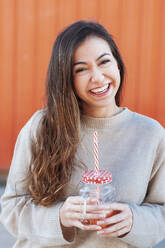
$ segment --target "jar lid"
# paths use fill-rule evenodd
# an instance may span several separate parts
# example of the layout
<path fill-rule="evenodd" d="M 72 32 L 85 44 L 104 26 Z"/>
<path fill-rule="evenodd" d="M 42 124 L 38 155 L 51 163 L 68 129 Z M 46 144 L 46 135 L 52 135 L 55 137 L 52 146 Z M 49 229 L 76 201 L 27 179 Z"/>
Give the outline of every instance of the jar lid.
<path fill-rule="evenodd" d="M 93 184 L 104 184 L 112 181 L 112 173 L 106 170 L 99 170 L 98 173 L 94 170 L 89 170 L 91 171 L 85 171 L 82 176 L 83 181 L 84 183 Z"/>

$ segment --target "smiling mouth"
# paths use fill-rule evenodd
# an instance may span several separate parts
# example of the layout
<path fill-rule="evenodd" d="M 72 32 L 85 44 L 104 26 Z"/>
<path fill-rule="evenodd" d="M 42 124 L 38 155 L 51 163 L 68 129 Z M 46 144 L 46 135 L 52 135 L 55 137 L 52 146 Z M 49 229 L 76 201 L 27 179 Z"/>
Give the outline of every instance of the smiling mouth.
<path fill-rule="evenodd" d="M 91 94 L 97 96 L 95 95 L 100 96 L 104 95 L 109 91 L 111 83 L 109 83 L 107 84 L 102 87 L 97 88 L 90 90 L 90 92 Z"/>

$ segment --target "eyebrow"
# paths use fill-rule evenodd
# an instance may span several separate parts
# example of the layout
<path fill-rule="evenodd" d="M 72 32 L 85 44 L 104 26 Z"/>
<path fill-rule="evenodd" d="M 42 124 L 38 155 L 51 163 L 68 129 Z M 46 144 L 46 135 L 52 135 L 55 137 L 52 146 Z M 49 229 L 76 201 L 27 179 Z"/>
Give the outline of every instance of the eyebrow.
<path fill-rule="evenodd" d="M 88 63 L 81 61 L 77 62 L 76 61 L 73 65 L 73 66 L 81 64 L 86 65 Z M 112 55 L 109 53 L 103 53 L 103 54 L 99 56 L 96 60 L 97 61 L 103 57 L 103 56 L 108 55 Z"/>
<path fill-rule="evenodd" d="M 105 53 L 101 55 L 95 60 L 97 61 L 101 58 L 106 55 L 110 55 L 110 53 Z"/>

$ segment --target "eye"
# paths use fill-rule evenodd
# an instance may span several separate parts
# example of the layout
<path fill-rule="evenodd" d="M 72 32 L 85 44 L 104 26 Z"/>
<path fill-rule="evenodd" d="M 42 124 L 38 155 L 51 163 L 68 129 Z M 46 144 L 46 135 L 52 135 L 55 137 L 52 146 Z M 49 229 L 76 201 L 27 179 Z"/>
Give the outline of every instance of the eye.
<path fill-rule="evenodd" d="M 100 63 L 100 65 L 104 64 L 103 65 L 108 63 L 109 61 L 110 63 L 110 59 L 104 59 L 106 60 L 102 60 Z"/>
<path fill-rule="evenodd" d="M 84 71 L 88 69 L 85 68 L 79 68 L 75 70 L 75 73 L 79 73 Z"/>

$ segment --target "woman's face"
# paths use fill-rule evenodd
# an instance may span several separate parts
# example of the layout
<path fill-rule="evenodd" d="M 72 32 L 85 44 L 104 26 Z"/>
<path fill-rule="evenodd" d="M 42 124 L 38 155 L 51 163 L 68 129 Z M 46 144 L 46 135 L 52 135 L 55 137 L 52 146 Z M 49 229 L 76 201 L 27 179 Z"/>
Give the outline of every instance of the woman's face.
<path fill-rule="evenodd" d="M 81 99 L 82 103 L 83 112 L 84 114 L 96 117 L 105 117 L 113 115 L 117 110 L 118 108 L 115 101 L 115 96 L 119 87 L 120 83 L 120 74 L 117 63 L 115 59 L 112 54 L 111 50 L 107 42 L 101 38 L 95 37 L 89 37 L 75 50 L 74 59 L 73 73 L 74 77 L 74 86 L 78 97 Z"/>

